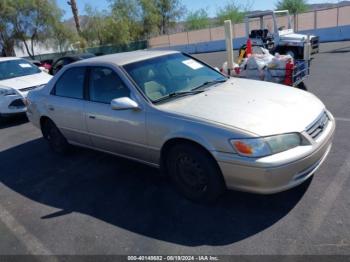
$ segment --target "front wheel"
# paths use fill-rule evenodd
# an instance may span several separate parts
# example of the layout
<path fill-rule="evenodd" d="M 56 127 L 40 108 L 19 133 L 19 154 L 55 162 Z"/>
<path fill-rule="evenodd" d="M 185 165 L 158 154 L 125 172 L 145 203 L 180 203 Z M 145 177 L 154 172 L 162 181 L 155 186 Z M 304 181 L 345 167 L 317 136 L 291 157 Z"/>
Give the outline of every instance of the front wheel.
<path fill-rule="evenodd" d="M 185 144 L 180 144 L 171 149 L 167 158 L 167 165 L 168 173 L 179 191 L 188 199 L 196 202 L 207 203 L 214 202 L 225 190 L 225 184 L 220 170 L 216 162 L 209 154 L 199 147 Z"/>
<path fill-rule="evenodd" d="M 69 149 L 69 144 L 66 139 L 56 126 L 51 120 L 46 120 L 43 125 L 42 128 L 42 132 L 44 137 L 47 141 L 52 150 L 57 153 L 62 154 L 67 153 Z"/>
<path fill-rule="evenodd" d="M 304 82 L 299 83 L 296 87 L 297 87 L 297 88 L 302 90 L 307 91 L 307 87 Z"/>

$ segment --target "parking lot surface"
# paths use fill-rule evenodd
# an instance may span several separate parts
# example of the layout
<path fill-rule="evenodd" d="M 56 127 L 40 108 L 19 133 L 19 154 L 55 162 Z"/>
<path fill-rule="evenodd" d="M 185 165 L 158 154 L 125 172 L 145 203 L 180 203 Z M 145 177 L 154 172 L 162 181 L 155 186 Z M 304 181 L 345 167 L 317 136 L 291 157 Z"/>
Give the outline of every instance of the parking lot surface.
<path fill-rule="evenodd" d="M 327 160 L 311 180 L 292 190 L 269 196 L 264 196 L 230 191 L 214 206 L 203 206 L 191 203 L 177 194 L 167 179 L 160 176 L 158 170 L 133 162 L 102 153 L 77 148 L 67 156 L 59 156 L 50 151 L 39 131 L 22 117 L 1 120 L 0 129 L 0 254 L 213 254 L 217 255 L 232 254 L 350 254 L 350 90 L 350 42 L 322 44 L 321 53 L 313 60 L 311 76 L 306 83 L 309 90 L 320 98 L 337 119 L 337 127 L 333 148 Z M 215 66 L 220 66 L 224 59 L 224 53 L 199 54 L 198 57 Z"/>

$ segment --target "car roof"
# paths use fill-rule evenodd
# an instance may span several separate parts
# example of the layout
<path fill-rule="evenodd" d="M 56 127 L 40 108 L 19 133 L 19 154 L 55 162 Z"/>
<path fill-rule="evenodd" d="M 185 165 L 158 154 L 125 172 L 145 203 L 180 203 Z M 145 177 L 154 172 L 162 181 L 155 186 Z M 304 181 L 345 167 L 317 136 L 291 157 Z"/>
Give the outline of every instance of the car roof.
<path fill-rule="evenodd" d="M 246 18 L 256 18 L 270 15 L 275 14 L 290 12 L 287 10 L 279 10 L 275 11 L 271 10 L 267 10 L 265 11 L 260 11 L 246 15 Z"/>
<path fill-rule="evenodd" d="M 21 59 L 23 58 L 15 57 L 0 57 L 0 62 L 6 61 L 17 60 Z"/>
<path fill-rule="evenodd" d="M 100 56 L 91 58 L 74 63 L 74 65 L 88 65 L 91 63 L 108 63 L 120 66 L 131 63 L 140 61 L 157 57 L 165 55 L 179 53 L 178 51 L 174 51 L 152 50 L 138 50 L 140 51 L 135 51 L 113 54 Z"/>
<path fill-rule="evenodd" d="M 78 54 L 71 54 L 59 57 L 55 59 L 53 59 L 53 63 L 55 63 L 60 60 L 69 59 L 74 61 L 78 61 L 84 59 L 91 58 L 95 57 L 95 55 L 90 53 L 82 53 Z M 45 61 L 47 61 L 46 59 Z"/>
<path fill-rule="evenodd" d="M 80 59 L 90 58 L 95 57 L 95 55 L 90 53 L 81 53 L 79 54 L 73 54 L 64 56 L 59 58 L 59 59 L 64 58 Z"/>

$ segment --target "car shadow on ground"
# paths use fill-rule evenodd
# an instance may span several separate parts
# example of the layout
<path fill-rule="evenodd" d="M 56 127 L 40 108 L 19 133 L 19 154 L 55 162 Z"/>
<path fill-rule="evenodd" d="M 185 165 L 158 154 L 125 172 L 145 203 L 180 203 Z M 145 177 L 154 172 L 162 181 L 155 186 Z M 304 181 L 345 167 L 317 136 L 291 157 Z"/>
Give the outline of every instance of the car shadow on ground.
<path fill-rule="evenodd" d="M 230 191 L 213 206 L 204 206 L 192 203 L 177 194 L 166 178 L 160 175 L 158 170 L 113 156 L 84 149 L 76 149 L 67 156 L 59 156 L 51 152 L 43 139 L 37 139 L 0 153 L 0 182 L 13 190 L 34 201 L 60 209 L 61 211 L 40 217 L 38 215 L 38 220 L 68 215 L 72 212 L 79 212 L 96 218 L 132 232 L 156 239 L 188 246 L 211 245 L 224 245 L 236 242 L 258 233 L 271 226 L 289 213 L 302 197 L 309 186 L 310 181 L 290 191 L 270 196 L 266 196 Z"/>
<path fill-rule="evenodd" d="M 12 116 L 5 117 L 1 117 L 0 115 L 0 130 L 3 129 L 19 125 L 23 124 L 28 122 L 28 120 L 25 114 L 21 114 Z"/>

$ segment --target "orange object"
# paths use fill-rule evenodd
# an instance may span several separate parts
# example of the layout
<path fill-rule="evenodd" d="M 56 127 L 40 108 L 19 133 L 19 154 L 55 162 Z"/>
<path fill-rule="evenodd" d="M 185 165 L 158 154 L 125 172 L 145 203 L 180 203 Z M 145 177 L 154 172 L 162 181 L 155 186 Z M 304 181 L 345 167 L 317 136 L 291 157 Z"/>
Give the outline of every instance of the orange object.
<path fill-rule="evenodd" d="M 248 145 L 240 141 L 236 141 L 235 143 L 234 141 L 234 144 L 238 152 L 239 151 L 241 153 L 248 155 L 254 154 L 253 153 L 253 152 L 252 148 Z"/>
<path fill-rule="evenodd" d="M 292 60 L 289 60 L 286 65 L 286 69 L 285 69 L 286 71 L 284 83 L 286 85 L 292 86 L 293 84 L 293 76 L 294 64 Z"/>
<path fill-rule="evenodd" d="M 251 56 L 253 52 L 252 51 L 252 44 L 250 39 L 247 40 L 246 49 L 246 55 L 247 57 Z"/>

